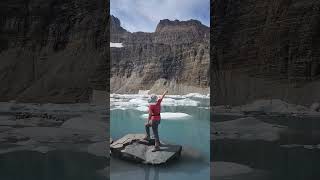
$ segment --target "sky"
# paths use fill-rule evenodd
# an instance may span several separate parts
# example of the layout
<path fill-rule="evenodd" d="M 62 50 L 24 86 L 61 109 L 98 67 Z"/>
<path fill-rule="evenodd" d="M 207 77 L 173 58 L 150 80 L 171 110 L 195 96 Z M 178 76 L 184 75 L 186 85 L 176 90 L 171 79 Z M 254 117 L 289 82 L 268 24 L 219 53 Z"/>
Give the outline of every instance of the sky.
<path fill-rule="evenodd" d="M 110 13 L 120 19 L 122 27 L 131 32 L 135 32 L 139 31 L 146 32 L 154 32 L 159 21 L 163 19 L 177 20 L 184 20 L 182 21 L 193 19 L 199 20 L 203 25 L 210 26 L 210 0 L 110 0 Z"/>

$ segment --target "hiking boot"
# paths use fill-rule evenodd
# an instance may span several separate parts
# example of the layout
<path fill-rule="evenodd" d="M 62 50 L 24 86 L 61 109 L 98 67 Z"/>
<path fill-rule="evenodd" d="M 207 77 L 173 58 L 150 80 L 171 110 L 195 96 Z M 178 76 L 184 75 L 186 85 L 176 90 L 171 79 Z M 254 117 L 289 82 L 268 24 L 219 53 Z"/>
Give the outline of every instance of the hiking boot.
<path fill-rule="evenodd" d="M 150 137 L 149 136 L 145 136 L 143 139 L 143 140 L 148 141 L 150 141 Z"/>
<path fill-rule="evenodd" d="M 153 147 L 152 152 L 155 152 L 160 150 L 160 147 L 158 146 L 154 146 L 154 149 Z"/>

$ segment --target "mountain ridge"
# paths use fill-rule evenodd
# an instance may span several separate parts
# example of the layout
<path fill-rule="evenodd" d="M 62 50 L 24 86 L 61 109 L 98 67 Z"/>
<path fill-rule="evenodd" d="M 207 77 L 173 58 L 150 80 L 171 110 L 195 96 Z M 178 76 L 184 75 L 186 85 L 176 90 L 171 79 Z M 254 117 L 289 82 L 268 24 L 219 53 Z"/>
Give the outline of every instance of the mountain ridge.
<path fill-rule="evenodd" d="M 112 42 L 122 43 L 124 48 L 111 48 L 111 92 L 116 93 L 136 93 L 140 90 L 145 89 L 149 89 L 153 92 L 159 92 L 166 87 L 173 94 L 181 94 L 193 92 L 197 92 L 207 94 L 209 93 L 209 81 L 208 77 L 209 69 L 209 28 L 194 21 L 187 22 L 163 20 L 159 22 L 160 26 L 157 31 L 151 33 L 137 32 L 131 33 L 127 31 L 123 32 L 117 24 L 112 24 L 112 22 L 118 22 L 118 20 L 111 20 L 111 26 L 110 38 Z M 176 24 L 188 24 L 194 26 L 195 22 L 199 29 L 181 27 Z M 161 28 L 166 28 L 168 23 L 174 25 L 174 30 L 165 31 Z M 117 18 L 112 15 L 111 18 Z"/>

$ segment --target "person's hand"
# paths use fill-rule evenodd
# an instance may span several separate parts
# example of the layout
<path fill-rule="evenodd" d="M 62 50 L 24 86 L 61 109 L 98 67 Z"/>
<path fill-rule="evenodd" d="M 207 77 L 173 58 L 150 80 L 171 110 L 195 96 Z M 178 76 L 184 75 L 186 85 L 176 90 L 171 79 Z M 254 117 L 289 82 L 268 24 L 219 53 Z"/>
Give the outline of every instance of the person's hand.
<path fill-rule="evenodd" d="M 166 90 L 163 94 L 161 98 L 162 100 L 164 97 L 168 92 L 168 90 Z"/>

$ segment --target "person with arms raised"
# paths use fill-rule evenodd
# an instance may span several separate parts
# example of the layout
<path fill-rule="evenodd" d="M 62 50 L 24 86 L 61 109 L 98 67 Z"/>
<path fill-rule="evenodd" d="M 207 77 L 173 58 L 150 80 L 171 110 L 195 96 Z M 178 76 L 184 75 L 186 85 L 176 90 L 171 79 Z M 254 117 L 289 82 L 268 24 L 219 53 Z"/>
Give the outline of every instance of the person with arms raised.
<path fill-rule="evenodd" d="M 168 92 L 167 89 L 159 99 L 158 98 L 156 95 L 151 95 L 149 100 L 148 113 L 149 111 L 148 121 L 145 125 L 146 133 L 146 135 L 144 139 L 145 140 L 149 141 L 150 139 L 150 128 L 151 126 L 154 135 L 155 141 L 155 145 L 153 150 L 152 151 L 154 152 L 159 150 L 160 148 L 160 143 L 159 136 L 158 127 L 160 123 L 161 119 L 160 112 L 161 114 L 161 103 L 163 99 Z"/>

